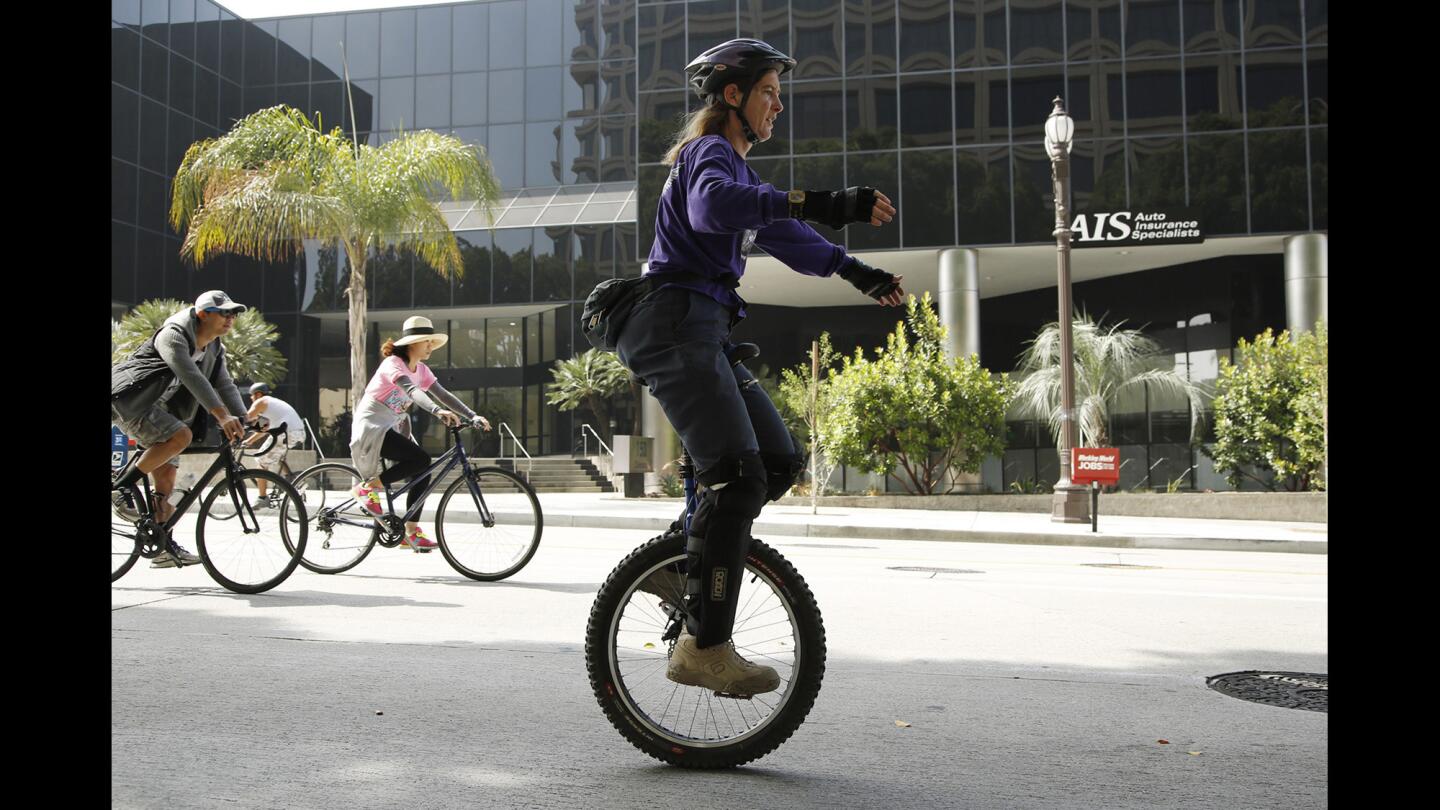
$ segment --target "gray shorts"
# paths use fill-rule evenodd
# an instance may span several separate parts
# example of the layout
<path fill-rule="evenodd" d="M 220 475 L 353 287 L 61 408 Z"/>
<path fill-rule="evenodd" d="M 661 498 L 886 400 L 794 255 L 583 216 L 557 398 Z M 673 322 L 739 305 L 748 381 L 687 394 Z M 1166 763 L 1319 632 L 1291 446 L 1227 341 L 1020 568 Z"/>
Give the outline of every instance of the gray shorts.
<path fill-rule="evenodd" d="M 136 419 L 126 419 L 120 415 L 112 403 L 112 423 L 117 426 L 136 442 L 139 447 L 147 448 L 163 443 L 187 426 L 178 417 L 159 404 L 153 405 L 148 412 Z M 178 456 L 169 460 L 168 464 L 178 467 L 179 461 Z"/>
<path fill-rule="evenodd" d="M 289 447 L 283 437 L 276 441 L 270 450 L 256 457 L 257 464 L 262 469 L 274 472 L 278 471 L 288 452 Z"/>

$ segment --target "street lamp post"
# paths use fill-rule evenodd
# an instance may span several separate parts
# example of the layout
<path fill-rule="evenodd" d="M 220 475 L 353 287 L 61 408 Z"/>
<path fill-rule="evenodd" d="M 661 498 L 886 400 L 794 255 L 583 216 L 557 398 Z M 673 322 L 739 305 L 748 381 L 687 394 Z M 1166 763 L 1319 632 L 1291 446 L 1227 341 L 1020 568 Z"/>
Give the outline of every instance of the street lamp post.
<path fill-rule="evenodd" d="M 1089 523 L 1089 508 L 1085 489 L 1071 482 L 1071 457 L 1075 446 L 1074 387 L 1070 274 L 1070 229 L 1066 202 L 1069 190 L 1069 158 L 1074 130 L 1073 120 L 1066 114 L 1061 97 L 1054 98 L 1054 107 L 1045 124 L 1045 145 L 1051 162 L 1055 198 L 1058 283 L 1062 392 L 1062 414 L 1059 459 L 1059 479 L 1053 489 L 1051 518 L 1053 522 L 1076 523 Z"/>

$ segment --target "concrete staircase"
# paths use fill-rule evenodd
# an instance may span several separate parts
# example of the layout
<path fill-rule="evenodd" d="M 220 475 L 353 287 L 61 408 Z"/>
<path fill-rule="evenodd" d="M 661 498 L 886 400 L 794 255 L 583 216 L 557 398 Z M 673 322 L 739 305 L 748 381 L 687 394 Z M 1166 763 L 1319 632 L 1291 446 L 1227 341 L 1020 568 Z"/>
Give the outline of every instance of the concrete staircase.
<path fill-rule="evenodd" d="M 534 458 L 533 464 L 522 458 L 513 461 L 509 458 L 471 458 L 474 466 L 482 467 L 495 466 L 516 472 L 523 477 L 529 475 L 528 481 L 537 493 L 554 492 L 615 492 L 615 487 L 599 471 L 589 459 L 563 456 Z M 446 475 L 436 491 L 441 492 L 460 474 L 458 468 Z"/>

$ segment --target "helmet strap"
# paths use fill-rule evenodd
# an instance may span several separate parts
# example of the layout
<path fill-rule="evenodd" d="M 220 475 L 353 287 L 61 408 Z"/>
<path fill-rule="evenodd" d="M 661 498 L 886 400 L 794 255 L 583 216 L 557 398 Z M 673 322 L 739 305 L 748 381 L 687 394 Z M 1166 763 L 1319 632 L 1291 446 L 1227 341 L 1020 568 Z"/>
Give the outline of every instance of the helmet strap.
<path fill-rule="evenodd" d="M 752 81 L 743 94 L 739 106 L 731 105 L 724 101 L 723 94 L 721 99 L 725 106 L 734 111 L 741 125 L 743 134 L 751 145 L 758 143 L 760 139 L 750 126 L 742 110 L 746 104 L 756 82 Z"/>

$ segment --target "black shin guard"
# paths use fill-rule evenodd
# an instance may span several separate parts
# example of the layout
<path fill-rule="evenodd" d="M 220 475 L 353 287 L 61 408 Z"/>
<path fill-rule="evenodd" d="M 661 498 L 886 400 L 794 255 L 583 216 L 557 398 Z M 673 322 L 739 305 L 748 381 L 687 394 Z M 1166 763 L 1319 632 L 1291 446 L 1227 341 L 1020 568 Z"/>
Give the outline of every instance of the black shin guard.
<path fill-rule="evenodd" d="M 731 637 L 750 537 L 751 524 L 765 502 L 766 489 L 764 468 L 756 454 L 747 454 L 737 459 L 727 459 L 702 472 L 699 478 L 706 485 L 687 540 L 687 627 L 701 648 L 725 642 Z"/>

